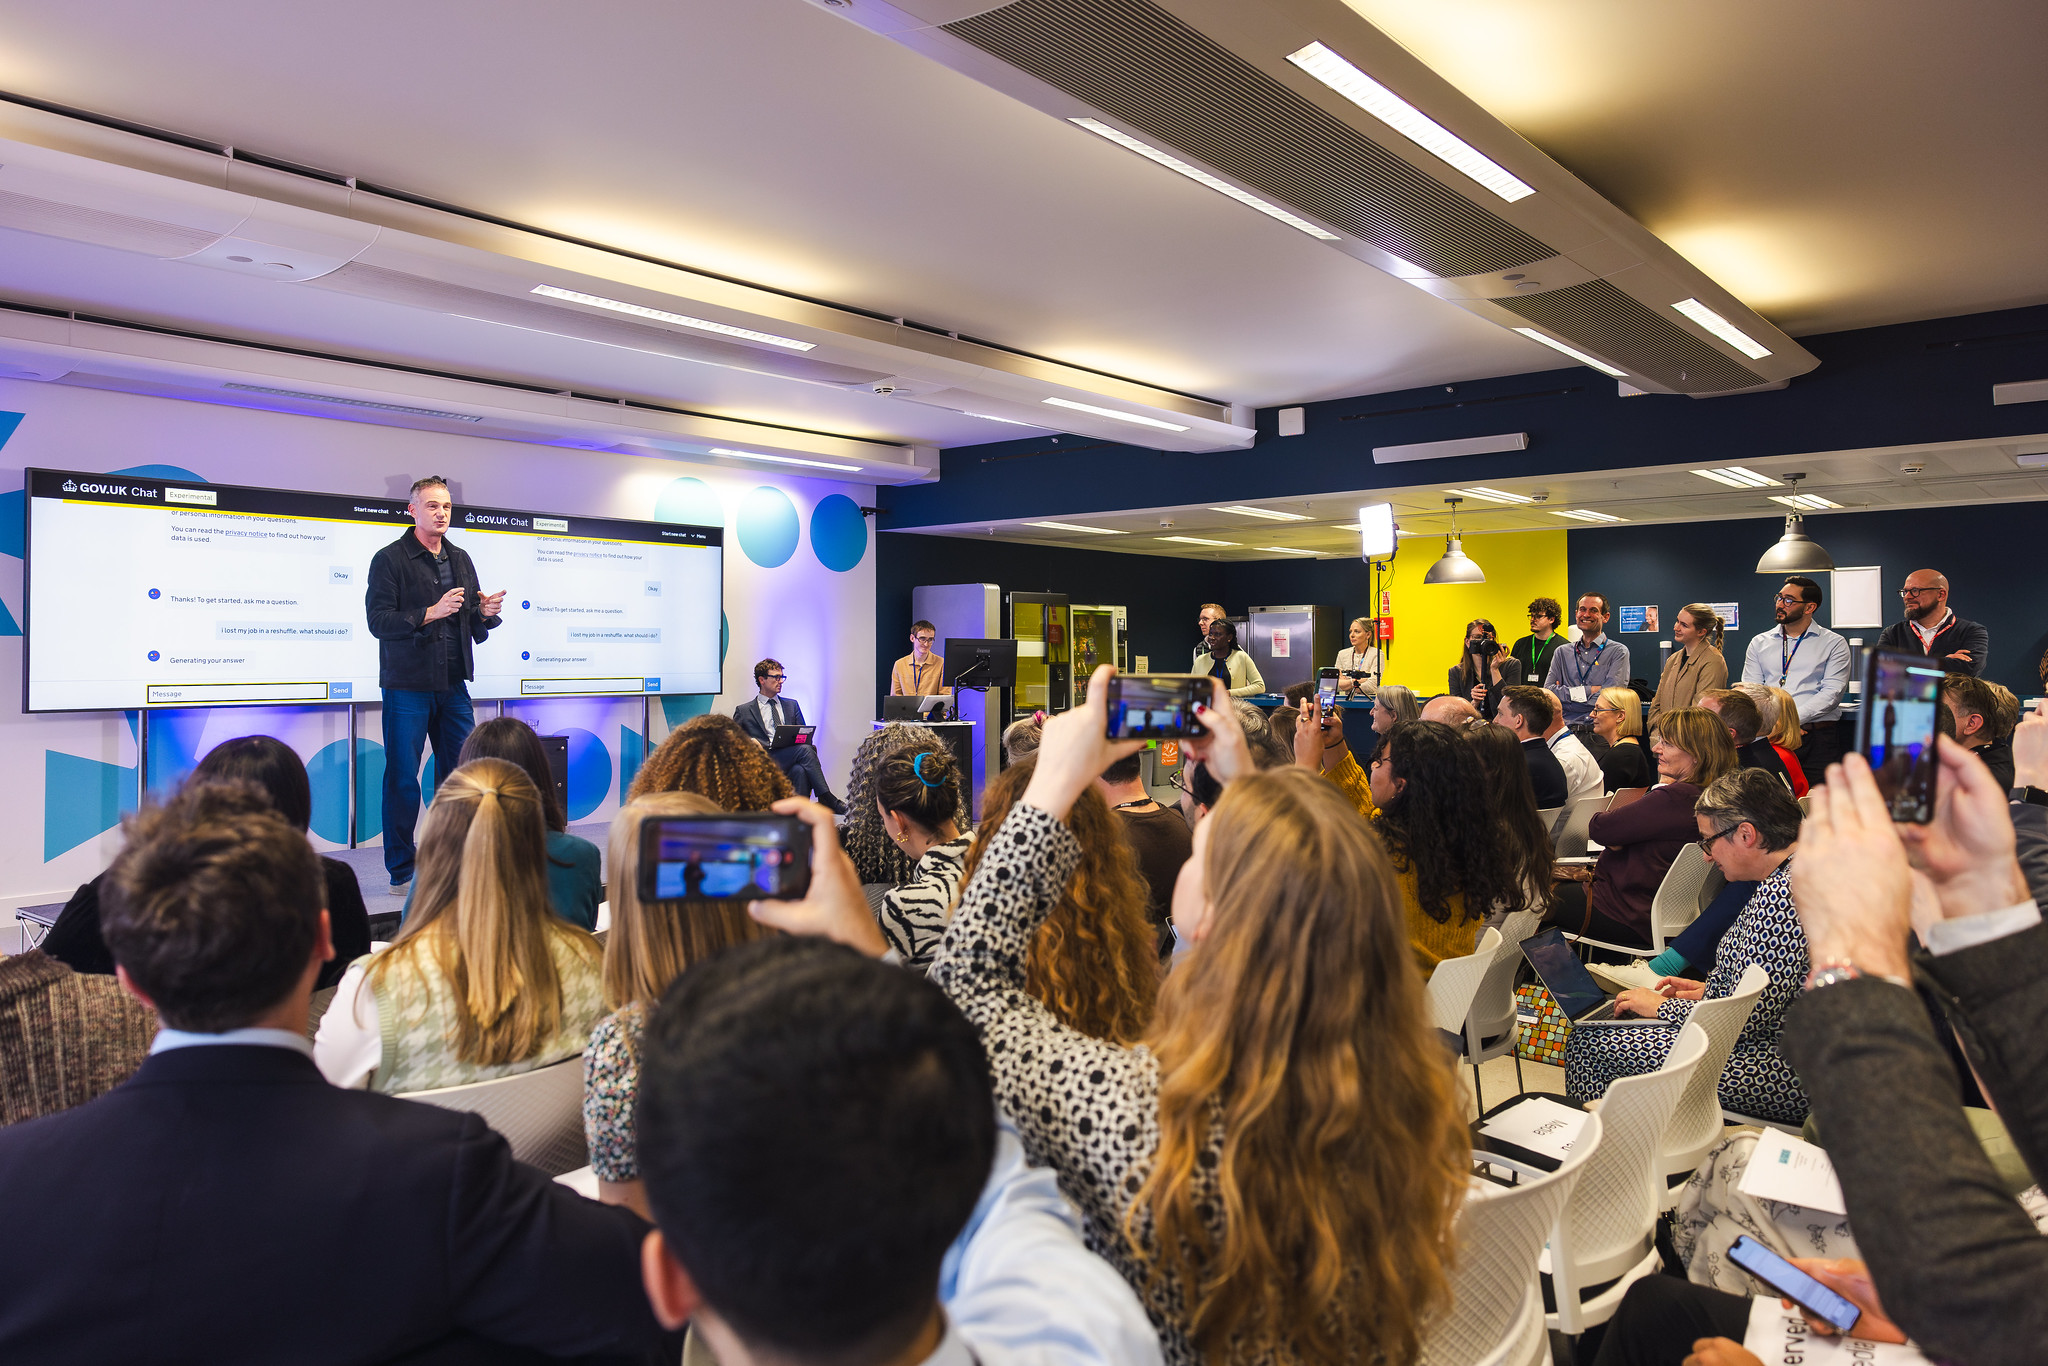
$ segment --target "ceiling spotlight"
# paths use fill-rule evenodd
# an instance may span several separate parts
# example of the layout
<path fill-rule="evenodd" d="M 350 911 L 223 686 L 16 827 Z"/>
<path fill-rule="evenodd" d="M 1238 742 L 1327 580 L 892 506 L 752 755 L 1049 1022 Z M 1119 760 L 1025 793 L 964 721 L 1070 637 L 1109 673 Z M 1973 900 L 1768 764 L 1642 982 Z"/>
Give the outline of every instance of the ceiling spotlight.
<path fill-rule="evenodd" d="M 1451 508 L 1451 529 L 1446 538 L 1446 553 L 1428 569 L 1423 579 L 1425 585 L 1452 584 L 1477 584 L 1486 582 L 1483 570 L 1463 552 L 1461 539 L 1458 535 L 1455 521 L 1456 507 L 1463 499 L 1452 497 L 1444 500 Z"/>
<path fill-rule="evenodd" d="M 1054 530 L 1109 535 L 1128 534 L 1116 529 L 1055 521 L 1040 521 L 1023 524 L 1032 527 Z"/>
<path fill-rule="evenodd" d="M 1742 467 L 1724 467 L 1716 469 L 1696 469 L 1691 472 L 1700 477 L 1734 488 L 1782 487 L 1781 481 Z"/>
<path fill-rule="evenodd" d="M 1672 305 L 1674 309 L 1751 359 L 1760 359 L 1769 356 L 1773 353 L 1696 299 L 1689 298 Z"/>
<path fill-rule="evenodd" d="M 1308 235 L 1327 241 L 1339 240 L 1338 236 L 1280 207 L 1250 194 L 1198 168 L 1095 119 L 1078 117 L 1069 119 L 1073 124 L 1140 155 L 1164 167 Z"/>
<path fill-rule="evenodd" d="M 1551 509 L 1552 515 L 1581 521 L 1605 523 L 1622 523 L 1625 519 L 1606 513 L 1584 509 Z"/>
<path fill-rule="evenodd" d="M 1156 536 L 1155 539 L 1160 541 L 1173 542 L 1212 547 L 1236 547 L 1241 543 L 1181 535 Z"/>
<path fill-rule="evenodd" d="M 738 458 L 851 472 L 860 472 L 861 466 L 817 460 L 723 448 L 709 448 L 709 454 Z"/>
<path fill-rule="evenodd" d="M 1783 575 L 1832 571 L 1835 567 L 1832 559 L 1822 547 L 1805 534 L 1800 512 L 1796 508 L 1786 514 L 1783 537 L 1761 556 L 1755 569 L 1758 574 Z M 1785 479 L 1796 490 L 1796 483 L 1805 476 L 1800 473 L 1789 473 Z"/>
<path fill-rule="evenodd" d="M 1319 41 L 1288 55 L 1290 62 L 1510 204 L 1534 194 L 1535 190 Z"/>
<path fill-rule="evenodd" d="M 1619 379 L 1626 377 L 1624 372 L 1588 354 L 1532 328 L 1516 327 L 1513 331 L 1568 356 L 1609 376 Z"/>
<path fill-rule="evenodd" d="M 815 349 L 815 343 L 808 342 L 635 304 L 548 285 L 536 285 L 531 292 L 547 297 L 586 305 L 801 352 Z"/>
<path fill-rule="evenodd" d="M 1190 429 L 1185 425 L 1179 425 L 1143 415 L 1133 414 L 1091 404 L 1058 397 L 1048 397 L 1041 400 L 1045 404 L 1093 414 L 1114 420 L 1177 432 L 1184 432 Z"/>
<path fill-rule="evenodd" d="M 1312 519 L 1305 515 L 1244 505 L 1212 507 L 1211 511 L 1242 515 L 1280 521 L 1307 521 Z"/>
<path fill-rule="evenodd" d="M 1503 504 L 1529 504 L 1538 500 L 1529 496 L 1476 485 L 1472 488 L 1448 490 L 1452 494 Z"/>

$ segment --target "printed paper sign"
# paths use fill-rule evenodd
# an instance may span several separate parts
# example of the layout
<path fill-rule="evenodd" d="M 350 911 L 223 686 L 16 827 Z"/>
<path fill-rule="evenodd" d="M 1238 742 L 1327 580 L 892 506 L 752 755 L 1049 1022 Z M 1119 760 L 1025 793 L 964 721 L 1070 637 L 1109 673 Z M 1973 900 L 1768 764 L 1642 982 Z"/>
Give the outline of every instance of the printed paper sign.
<path fill-rule="evenodd" d="M 1743 1346 L 1767 1366 L 1906 1366 L 1913 1363 L 1926 1364 L 1929 1359 L 1911 1345 L 1873 1343 L 1856 1337 L 1830 1337 L 1817 1334 L 1798 1309 L 1785 1309 L 1780 1298 L 1765 1291 L 1752 1300 L 1751 1315 Z"/>
<path fill-rule="evenodd" d="M 1568 1156 L 1572 1146 L 1588 1117 L 1586 1113 L 1542 1096 L 1531 1096 L 1490 1119 L 1481 1129 L 1482 1135 L 1560 1160 Z"/>
<path fill-rule="evenodd" d="M 1651 605 L 1629 606 L 1625 605 L 1618 608 L 1619 623 L 1618 628 L 1619 633 L 1653 633 L 1659 630 L 1659 606 Z"/>
<path fill-rule="evenodd" d="M 1759 1137 L 1738 1188 L 1755 1199 L 1770 1200 L 1845 1216 L 1846 1206 L 1841 1187 L 1825 1151 L 1794 1136 L 1768 1128 Z"/>
<path fill-rule="evenodd" d="M 1734 602 L 1718 602 L 1705 604 L 1723 619 L 1726 630 L 1733 631 L 1739 627 L 1739 604 Z"/>
<path fill-rule="evenodd" d="M 1277 659 L 1290 657 L 1291 628 L 1276 628 L 1271 633 L 1271 657 Z"/>

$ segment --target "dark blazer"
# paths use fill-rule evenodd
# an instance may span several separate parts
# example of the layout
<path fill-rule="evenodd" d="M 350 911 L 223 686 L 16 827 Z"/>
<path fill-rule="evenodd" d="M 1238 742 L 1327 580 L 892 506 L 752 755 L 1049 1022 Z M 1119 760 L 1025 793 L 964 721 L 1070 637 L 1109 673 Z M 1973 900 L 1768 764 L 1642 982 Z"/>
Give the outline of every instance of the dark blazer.
<path fill-rule="evenodd" d="M 755 698 L 739 705 L 733 713 L 735 720 L 746 734 L 763 745 L 772 747 L 773 733 L 768 727 L 758 693 Z M 800 705 L 792 698 L 784 694 L 776 699 L 785 725 L 806 725 Z"/>
<path fill-rule="evenodd" d="M 1935 636 L 1931 650 L 1923 649 L 1920 638 L 1908 622 L 1901 620 L 1890 624 L 1879 637 L 1879 647 L 1916 655 L 1926 655 L 1940 662 L 1945 672 L 1960 672 L 1981 677 L 1988 658 L 1988 627 L 1954 615 L 1946 626 Z M 1969 651 L 1971 658 L 1969 664 L 1945 658 L 1955 651 Z"/>
<path fill-rule="evenodd" d="M 1736 751 L 1741 767 L 1761 769 L 1778 777 L 1785 785 L 1788 791 L 1792 788 L 1789 772 L 1770 740 L 1760 736 L 1745 745 L 1737 746 Z"/>
<path fill-rule="evenodd" d="M 1570 789 L 1568 780 L 1559 761 L 1545 740 L 1539 737 L 1520 742 L 1534 790 L 1538 808 L 1546 810 L 1560 808 L 1566 804 Z"/>
<path fill-rule="evenodd" d="M 84 974 L 114 975 L 115 963 L 101 928 L 100 894 L 105 872 L 78 887 L 59 915 L 40 947 L 45 954 Z M 355 871 L 346 864 L 324 856 L 320 859 L 326 886 L 334 959 L 324 965 L 316 982 L 316 990 L 336 985 L 350 963 L 369 952 L 371 940 L 366 908 Z"/>
<path fill-rule="evenodd" d="M 55 1366 L 132 1361 L 202 1366 L 493 1360 L 492 1343 L 555 1357 L 607 1353 L 636 1360 L 665 1343 L 641 1288 L 638 1253 L 648 1225 L 626 1209 L 591 1202 L 512 1159 L 507 1144 L 474 1115 L 327 1084 L 308 1057 L 286 1048 L 219 1044 L 152 1055 L 129 1081 L 78 1108 L 0 1130 L 0 1198 L 15 1249 L 0 1302 L 0 1360 Z"/>
<path fill-rule="evenodd" d="M 1826 987 L 1798 999 L 1787 1013 L 1780 1046 L 1801 1077 L 1819 1134 L 1841 1181 L 1851 1222 L 1885 1310 L 1932 1358 L 1989 1366 L 2019 1366 L 2048 1358 L 2048 1242 L 2003 1188 L 1959 1105 L 1957 1075 L 1935 1039 L 1933 1024 L 1916 993 L 1867 977 Z M 1919 954 L 1917 976 L 1934 987 L 2024 1161 L 2033 1173 L 2048 1171 L 2048 927 L 2038 927 L 1939 958 Z"/>
<path fill-rule="evenodd" d="M 434 624 L 424 623 L 425 613 L 443 596 L 433 557 L 410 528 L 404 534 L 378 551 L 370 565 L 365 601 L 369 630 L 380 642 L 380 688 L 419 691 L 445 691 L 451 686 L 445 664 L 436 649 Z M 446 536 L 442 545 L 450 560 L 455 584 L 467 590 L 462 608 L 448 621 L 460 652 L 460 676 L 465 680 L 474 678 L 473 643 L 481 643 L 502 618 L 483 616 L 480 610 L 481 588 L 470 556 Z"/>

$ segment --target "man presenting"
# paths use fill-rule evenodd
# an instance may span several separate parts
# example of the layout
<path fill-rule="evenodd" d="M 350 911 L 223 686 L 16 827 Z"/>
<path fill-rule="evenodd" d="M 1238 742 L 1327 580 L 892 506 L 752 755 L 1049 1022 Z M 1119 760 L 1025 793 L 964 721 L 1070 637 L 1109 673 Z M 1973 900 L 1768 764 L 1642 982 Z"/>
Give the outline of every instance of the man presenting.
<path fill-rule="evenodd" d="M 1948 607 L 1949 585 L 1944 575 L 1930 569 L 1920 569 L 1908 576 L 1901 590 L 1905 619 L 1888 626 L 1879 639 L 1880 648 L 1928 656 L 1938 661 L 1945 672 L 1981 677 L 1988 657 L 1988 631 L 1985 626 L 1959 617 Z"/>
<path fill-rule="evenodd" d="M 1789 577 L 1773 601 L 1777 629 L 1752 638 L 1746 652 L 1741 681 L 1781 687 L 1795 699 L 1803 737 L 1798 756 L 1811 786 L 1824 783 L 1827 766 L 1840 758 L 1844 749 L 1839 735 L 1840 701 L 1848 686 L 1852 655 L 1845 638 L 1816 624 L 1813 619 L 1824 598 L 1819 584 L 1809 577 Z"/>
<path fill-rule="evenodd" d="M 759 661 L 753 671 L 759 695 L 735 709 L 734 718 L 744 732 L 767 749 L 770 757 L 790 779 L 799 797 L 814 792 L 817 800 L 835 813 L 844 813 L 845 807 L 829 788 L 815 747 L 809 744 L 791 744 L 776 748 L 774 741 L 778 725 L 803 726 L 805 722 L 800 705 L 794 699 L 781 696 L 787 672 L 779 661 L 770 658 Z"/>
<path fill-rule="evenodd" d="M 1556 647 L 1543 684 L 1561 700 L 1565 724 L 1576 727 L 1590 723 L 1591 710 L 1602 688 L 1629 686 L 1630 657 L 1627 645 L 1606 638 L 1603 631 L 1612 611 L 1606 595 L 1595 592 L 1581 595 L 1576 604 L 1575 619 L 1581 638 L 1568 647 Z"/>
<path fill-rule="evenodd" d="M 452 502 L 446 480 L 435 474 L 414 481 L 408 508 L 415 527 L 379 551 L 369 567 L 366 607 L 369 629 L 380 642 L 380 676 L 385 762 L 382 814 L 385 859 L 392 895 L 404 896 L 413 874 L 415 826 L 420 807 L 419 766 L 424 745 L 431 740 L 437 782 L 456 767 L 461 747 L 475 724 L 466 684 L 474 675 L 473 647 L 499 624 L 504 591 L 483 596 L 471 558 L 444 536 L 452 519 Z"/>
<path fill-rule="evenodd" d="M 936 627 L 926 619 L 914 622 L 910 632 L 911 653 L 897 660 L 892 668 L 890 694 L 918 697 L 952 695 L 952 688 L 941 685 L 944 674 L 944 658 L 933 651 L 936 638 Z"/>

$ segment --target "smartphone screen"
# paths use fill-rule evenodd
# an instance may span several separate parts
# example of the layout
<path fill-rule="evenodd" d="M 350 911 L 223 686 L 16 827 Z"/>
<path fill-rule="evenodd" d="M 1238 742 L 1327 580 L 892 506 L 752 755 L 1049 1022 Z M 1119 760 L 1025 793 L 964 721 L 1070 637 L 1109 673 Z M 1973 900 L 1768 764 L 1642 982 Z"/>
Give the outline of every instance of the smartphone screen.
<path fill-rule="evenodd" d="M 1875 648 L 1866 656 L 1862 706 L 1858 721 L 1858 750 L 1865 756 L 1894 821 L 1924 824 L 1932 820 L 1936 786 L 1935 737 L 1943 670 L 1924 657 Z"/>
<path fill-rule="evenodd" d="M 1318 686 L 1318 694 L 1321 707 L 1327 712 L 1335 706 L 1338 696 L 1339 674 L 1335 668 L 1327 668 L 1319 671 Z"/>
<path fill-rule="evenodd" d="M 1106 734 L 1111 740 L 1181 738 L 1207 734 L 1193 713 L 1196 702 L 1208 703 L 1213 697 L 1210 677 L 1172 674 L 1122 674 L 1110 678 L 1106 697 L 1108 716 Z"/>
<path fill-rule="evenodd" d="M 643 819 L 640 835 L 639 897 L 646 902 L 686 899 L 801 899 L 807 892 L 810 878 L 811 830 L 795 817 L 761 813 L 708 816 L 653 816 Z"/>
<path fill-rule="evenodd" d="M 1861 1311 L 1854 1303 L 1823 1284 L 1748 1235 L 1743 1235 L 1728 1252 L 1729 1259 L 1749 1272 L 1765 1285 L 1817 1316 L 1843 1334 L 1849 1333 L 1860 1319 Z"/>

